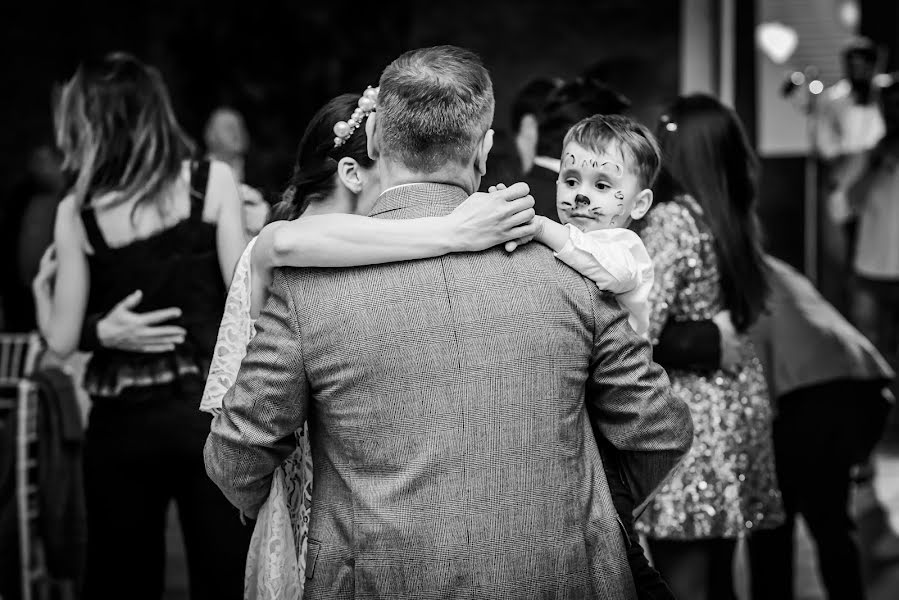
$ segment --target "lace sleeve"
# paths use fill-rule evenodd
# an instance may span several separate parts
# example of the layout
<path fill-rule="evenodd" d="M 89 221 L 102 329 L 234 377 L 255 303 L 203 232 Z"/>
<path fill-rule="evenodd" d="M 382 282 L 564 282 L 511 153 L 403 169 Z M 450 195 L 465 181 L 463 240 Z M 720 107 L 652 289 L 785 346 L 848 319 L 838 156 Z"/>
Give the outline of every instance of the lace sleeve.
<path fill-rule="evenodd" d="M 226 302 L 222 321 L 219 330 L 208 377 L 200 405 L 200 411 L 215 413 L 221 410 L 223 397 L 235 381 L 242 360 L 246 353 L 247 346 L 254 334 L 254 323 L 251 317 L 251 251 L 257 239 L 253 238 L 238 261 Z"/>

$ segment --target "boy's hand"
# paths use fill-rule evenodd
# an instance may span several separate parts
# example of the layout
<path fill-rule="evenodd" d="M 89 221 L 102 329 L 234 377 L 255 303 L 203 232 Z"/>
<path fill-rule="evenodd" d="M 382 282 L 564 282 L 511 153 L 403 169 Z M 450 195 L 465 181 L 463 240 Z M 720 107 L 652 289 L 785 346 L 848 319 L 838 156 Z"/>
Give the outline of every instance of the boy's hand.
<path fill-rule="evenodd" d="M 535 216 L 532 222 L 535 226 L 535 229 L 533 234 L 509 241 L 504 245 L 505 250 L 511 253 L 519 247 L 531 242 L 535 239 L 539 239 L 540 234 L 542 233 L 544 221 L 544 217 L 539 216 Z M 492 193 L 507 189 L 504 183 L 499 183 L 489 187 L 487 192 Z"/>

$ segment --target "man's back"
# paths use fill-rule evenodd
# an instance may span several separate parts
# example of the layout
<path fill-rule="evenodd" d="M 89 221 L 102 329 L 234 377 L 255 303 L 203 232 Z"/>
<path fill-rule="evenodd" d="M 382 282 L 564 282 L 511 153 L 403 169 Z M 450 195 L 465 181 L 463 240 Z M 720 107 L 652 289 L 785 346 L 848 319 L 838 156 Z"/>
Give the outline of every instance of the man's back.
<path fill-rule="evenodd" d="M 541 596 L 553 589 L 553 597 L 583 598 L 589 588 L 585 525 L 590 519 L 592 486 L 599 485 L 601 468 L 584 411 L 583 393 L 593 342 L 590 290 L 585 280 L 558 264 L 546 247 L 530 246 L 508 256 L 502 249 L 352 270 L 297 271 L 290 275 L 302 331 L 306 370 L 315 402 L 310 428 L 315 460 L 315 494 L 310 539 L 320 544 L 314 569 L 326 589 L 346 585 L 379 596 L 451 589 L 453 596 L 502 597 L 514 588 L 522 595 Z M 445 186 L 413 186 L 382 198 L 377 207 L 388 218 L 408 218 L 450 211 Z M 354 576 L 344 580 L 340 572 L 353 564 Z M 308 584 L 309 594 L 318 595 L 315 579 Z M 338 525 L 350 518 L 351 531 Z"/>
<path fill-rule="evenodd" d="M 672 403 L 665 374 L 652 362 L 649 346 L 635 336 L 614 299 L 601 297 L 593 285 L 559 263 L 546 248 L 533 245 L 508 256 L 501 250 L 350 270 L 294 270 L 280 273 L 234 388 L 225 399 L 222 418 L 216 419 L 206 450 L 208 471 L 233 502 L 252 513 L 265 497 L 272 470 L 290 450 L 289 433 L 308 417 L 315 473 L 305 596 L 309 598 L 392 597 L 574 598 L 628 598 L 634 596 L 622 539 L 590 424 L 621 452 L 629 480 L 641 500 L 657 485 L 691 444 L 692 435 L 687 408 Z M 446 214 L 466 197 L 459 187 L 431 184 L 398 187 L 383 194 L 374 211 L 381 218 L 408 218 Z"/>

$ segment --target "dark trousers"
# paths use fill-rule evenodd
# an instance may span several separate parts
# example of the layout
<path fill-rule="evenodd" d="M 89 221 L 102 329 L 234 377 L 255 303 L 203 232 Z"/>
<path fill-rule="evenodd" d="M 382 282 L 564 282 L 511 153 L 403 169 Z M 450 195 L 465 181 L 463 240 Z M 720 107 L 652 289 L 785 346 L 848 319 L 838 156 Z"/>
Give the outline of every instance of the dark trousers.
<path fill-rule="evenodd" d="M 132 389 L 113 399 L 95 399 L 86 436 L 84 464 L 88 522 L 88 549 L 85 600 L 120 598 L 157 600 L 162 597 L 164 580 L 166 516 L 170 501 L 176 501 L 187 555 L 191 599 L 242 599 L 246 555 L 252 528 L 241 523 L 238 512 L 206 475 L 202 450 L 210 427 L 210 416 L 197 410 L 203 383 L 198 379 L 165 385 Z"/>
<path fill-rule="evenodd" d="M 674 596 L 658 571 L 648 561 L 634 526 L 635 497 L 627 483 L 615 448 L 600 435 L 597 435 L 597 443 L 599 448 L 610 493 L 625 539 L 628 564 L 635 585 L 638 600 L 674 600 Z"/>
<path fill-rule="evenodd" d="M 779 398 L 779 415 L 774 423 L 774 443 L 777 473 L 787 515 L 787 523 L 773 530 L 754 532 L 749 541 L 753 599 L 793 599 L 794 565 L 794 520 L 797 513 L 802 515 L 816 544 L 821 576 L 830 600 L 852 599 L 861 600 L 865 597 L 855 525 L 849 513 L 850 469 L 869 455 L 881 434 L 889 407 L 882 394 L 884 384 L 879 382 L 838 381 L 794 391 Z"/>

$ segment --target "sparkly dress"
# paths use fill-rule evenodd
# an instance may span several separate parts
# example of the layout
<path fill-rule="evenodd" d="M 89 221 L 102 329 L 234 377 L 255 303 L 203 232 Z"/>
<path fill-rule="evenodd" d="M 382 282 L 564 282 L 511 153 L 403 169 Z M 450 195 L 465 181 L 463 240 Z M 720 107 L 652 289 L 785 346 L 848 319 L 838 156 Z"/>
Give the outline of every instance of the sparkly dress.
<path fill-rule="evenodd" d="M 737 537 L 753 530 L 771 528 L 783 522 L 784 515 L 775 473 L 772 440 L 772 412 L 760 362 L 751 343 L 745 338 L 741 366 L 737 374 L 721 371 L 700 372 L 669 370 L 673 393 L 689 404 L 694 423 L 694 444 L 684 460 L 661 488 L 638 521 L 637 528 L 651 538 L 682 540 Z M 710 232 L 701 219 L 702 210 L 691 197 L 682 197 L 655 207 L 646 217 L 639 232 L 655 264 L 655 279 L 650 296 L 650 336 L 654 344 L 669 318 L 684 321 L 709 319 L 724 308 L 717 261 Z"/>

